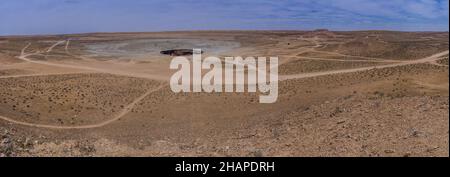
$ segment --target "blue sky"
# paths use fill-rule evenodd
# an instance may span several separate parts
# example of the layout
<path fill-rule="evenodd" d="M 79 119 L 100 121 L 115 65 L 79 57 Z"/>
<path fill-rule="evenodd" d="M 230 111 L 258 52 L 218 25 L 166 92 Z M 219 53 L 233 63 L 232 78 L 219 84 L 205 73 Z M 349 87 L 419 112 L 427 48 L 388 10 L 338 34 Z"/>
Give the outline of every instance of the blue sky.
<path fill-rule="evenodd" d="M 207 30 L 307 30 L 321 28 L 326 28 L 334 30 L 365 30 L 369 29 L 415 31 L 449 31 L 449 0 L 0 0 L 0 35 L 33 34 L 59 34 L 92 32 L 143 31 Z"/>

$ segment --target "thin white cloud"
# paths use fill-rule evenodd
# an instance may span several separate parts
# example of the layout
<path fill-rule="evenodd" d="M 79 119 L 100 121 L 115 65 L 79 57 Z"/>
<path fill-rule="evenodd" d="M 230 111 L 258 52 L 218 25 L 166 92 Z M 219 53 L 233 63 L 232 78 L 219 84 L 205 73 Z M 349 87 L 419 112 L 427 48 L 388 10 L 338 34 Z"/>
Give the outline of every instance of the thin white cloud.
<path fill-rule="evenodd" d="M 275 0 L 151 0 L 134 0 L 130 1 L 120 0 L 0 0 L 0 34 L 71 33 L 105 31 L 150 31 L 173 30 L 218 29 L 305 29 L 324 28 L 344 30 L 375 29 L 404 30 L 444 30 L 448 32 L 449 0 Z"/>

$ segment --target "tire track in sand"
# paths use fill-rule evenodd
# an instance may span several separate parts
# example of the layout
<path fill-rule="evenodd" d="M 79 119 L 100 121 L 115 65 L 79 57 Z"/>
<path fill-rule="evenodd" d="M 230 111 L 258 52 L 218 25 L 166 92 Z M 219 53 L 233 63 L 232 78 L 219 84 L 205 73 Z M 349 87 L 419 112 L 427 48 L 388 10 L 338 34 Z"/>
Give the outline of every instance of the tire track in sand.
<path fill-rule="evenodd" d="M 102 127 L 121 119 L 123 117 L 133 109 L 137 103 L 138 103 L 146 97 L 152 93 L 158 91 L 168 85 L 166 84 L 161 84 L 161 85 L 153 89 L 148 90 L 147 92 L 137 98 L 132 102 L 125 107 L 115 116 L 111 119 L 98 123 L 89 125 L 73 126 L 61 126 L 53 125 L 39 124 L 20 121 L 16 120 L 6 117 L 0 115 L 0 119 L 16 124 L 21 125 L 32 127 L 40 128 L 57 129 L 86 129 L 97 128 Z"/>
<path fill-rule="evenodd" d="M 407 65 L 425 63 L 432 63 L 437 60 L 441 57 L 450 53 L 447 49 L 447 51 L 441 52 L 425 58 L 416 60 L 412 60 L 404 61 L 397 63 L 382 65 L 366 67 L 357 68 L 349 69 L 337 70 L 318 72 L 311 73 L 307 73 L 288 75 L 283 75 L 279 76 L 279 81 L 294 79 L 298 79 L 305 78 L 321 76 L 326 75 L 339 74 L 355 72 L 364 71 L 374 69 L 390 68 L 391 67 L 403 66 Z"/>
<path fill-rule="evenodd" d="M 393 67 L 402 66 L 413 64 L 426 63 L 432 63 L 440 59 L 440 57 L 450 54 L 448 50 L 422 59 L 406 61 L 398 63 L 377 66 L 357 68 L 340 70 L 329 71 L 312 73 L 308 73 L 289 75 L 283 75 L 279 77 L 279 81 L 294 79 L 298 79 L 305 78 L 327 75 L 347 73 L 369 70 L 379 68 L 377 69 Z M 100 123 L 90 125 L 76 126 L 59 126 L 53 125 L 37 124 L 19 121 L 6 117 L 0 115 L 0 119 L 13 123 L 27 126 L 40 128 L 59 129 L 84 129 L 97 128 L 102 127 L 118 120 L 124 116 L 131 111 L 134 106 L 150 94 L 162 88 L 168 84 L 163 84 L 158 87 L 150 90 L 145 93 L 137 98 L 123 109 L 113 118 Z M 26 57 L 34 54 L 38 54 L 39 52 L 34 53 L 30 54 L 25 54 L 25 50 L 32 44 L 30 43 L 23 48 L 21 54 L 22 55 L 17 58 L 27 61 L 40 64 L 45 64 L 53 66 L 70 67 L 74 67 L 70 65 L 59 64 L 44 62 L 40 62 L 27 59 Z M 65 44 L 68 46 L 68 43 Z M 79 69 L 77 65 L 78 70 Z"/>
<path fill-rule="evenodd" d="M 116 75 L 133 77 L 138 78 L 142 78 L 160 81 L 167 81 L 167 78 L 159 76 L 157 76 L 149 74 L 135 73 L 116 71 L 111 69 L 99 68 L 84 66 L 74 65 L 59 63 L 55 63 L 44 61 L 40 61 L 32 60 L 26 57 L 28 57 L 34 55 L 42 54 L 44 52 L 26 53 L 25 54 L 25 50 L 32 44 L 30 43 L 22 49 L 21 54 L 22 55 L 15 57 L 17 58 L 24 61 L 32 63 L 45 65 L 50 66 L 75 69 L 92 71 L 104 73 L 107 73 Z M 63 41 L 59 41 L 55 44 L 54 44 L 47 50 L 47 54 L 51 50 L 58 45 L 63 43 L 65 40 Z M 67 48 L 69 43 L 66 43 Z"/>
<path fill-rule="evenodd" d="M 34 127 L 38 128 L 59 129 L 84 129 L 97 128 L 102 127 L 118 120 L 124 116 L 132 110 L 137 103 L 138 103 L 150 94 L 161 89 L 168 85 L 165 83 L 154 89 L 149 90 L 142 95 L 137 98 L 132 102 L 126 106 L 115 116 L 113 118 L 100 123 L 88 125 L 76 126 L 61 126 L 41 124 L 32 123 L 20 121 L 7 117 L 0 115 L 0 119 L 4 120 L 8 122 L 26 126 Z M 27 58 L 26 57 L 37 54 L 41 54 L 43 52 L 37 52 L 29 54 L 25 53 L 26 49 L 32 44 L 28 43 L 21 51 L 21 55 L 16 58 L 18 58 L 28 62 L 47 65 L 52 66 L 67 67 L 71 68 L 75 67 L 71 65 L 60 64 L 45 62 L 34 61 Z M 0 78 L 15 78 L 33 76 L 37 75 L 16 75 L 14 76 L 4 76 Z M 53 48 L 65 41 L 59 41 L 50 47 L 46 52 L 50 52 Z M 69 45 L 69 41 L 67 41 L 65 48 L 67 50 Z M 46 75 L 56 75 L 54 74 L 42 74 L 39 76 Z M 78 67 L 74 68 L 82 69 Z M 112 74 L 114 73 L 109 73 Z"/>

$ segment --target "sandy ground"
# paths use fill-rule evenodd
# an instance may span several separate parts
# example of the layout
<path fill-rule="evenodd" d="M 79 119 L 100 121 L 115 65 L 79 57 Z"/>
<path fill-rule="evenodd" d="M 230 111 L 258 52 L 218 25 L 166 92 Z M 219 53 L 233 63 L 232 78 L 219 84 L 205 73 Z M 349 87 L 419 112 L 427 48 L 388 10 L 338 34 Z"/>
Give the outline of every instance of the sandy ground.
<path fill-rule="evenodd" d="M 0 37 L 0 156 L 6 156 L 448 156 L 448 33 L 410 33 L 375 31 L 346 32 L 314 31 L 204 31 L 198 32 L 135 33 L 93 34 L 57 36 Z M 172 72 L 169 68 L 171 57 L 159 54 L 159 50 L 195 47 L 205 48 L 205 56 L 279 56 L 279 97 L 277 102 L 272 104 L 260 104 L 256 93 L 173 93 L 167 85 Z"/>

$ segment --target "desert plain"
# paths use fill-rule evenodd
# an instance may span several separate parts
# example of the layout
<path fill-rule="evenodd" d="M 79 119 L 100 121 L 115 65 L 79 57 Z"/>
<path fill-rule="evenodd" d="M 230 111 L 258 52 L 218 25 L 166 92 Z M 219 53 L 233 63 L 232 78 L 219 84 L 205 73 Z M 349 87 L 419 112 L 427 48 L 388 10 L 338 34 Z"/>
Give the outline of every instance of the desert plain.
<path fill-rule="evenodd" d="M 342 31 L 315 30 L 311 31 L 206 31 L 127 33 L 104 33 L 26 36 L 0 36 L 0 156 L 248 156 L 252 157 L 277 156 L 448 156 L 449 152 L 449 32 Z M 279 90 L 277 102 L 269 104 L 260 104 L 256 93 L 175 93 L 170 90 L 169 80 L 174 71 L 169 69 L 170 62 L 173 56 L 160 54 L 163 50 L 201 48 L 206 56 L 277 56 L 279 60 Z"/>

